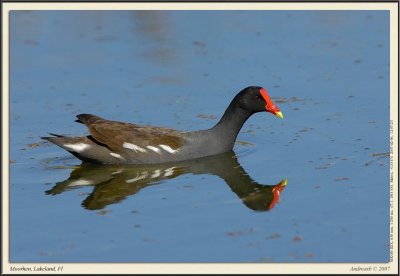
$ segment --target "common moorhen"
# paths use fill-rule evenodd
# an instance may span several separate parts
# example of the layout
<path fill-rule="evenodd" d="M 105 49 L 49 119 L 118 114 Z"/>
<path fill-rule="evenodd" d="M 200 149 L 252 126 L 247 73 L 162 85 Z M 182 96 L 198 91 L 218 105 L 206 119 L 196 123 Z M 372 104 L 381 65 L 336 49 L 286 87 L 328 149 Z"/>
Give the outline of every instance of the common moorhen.
<path fill-rule="evenodd" d="M 75 166 L 71 173 L 67 179 L 56 184 L 50 189 L 45 192 L 48 195 L 55 195 L 84 187 L 93 187 L 93 189 L 87 197 L 83 200 L 82 205 L 85 209 L 92 210 L 99 210 L 104 208 L 111 204 L 119 203 L 127 198 L 136 194 L 144 188 L 162 184 L 169 180 L 188 174 L 199 175 L 215 176 L 219 178 L 215 183 L 221 183 L 225 182 L 230 188 L 232 192 L 238 196 L 246 207 L 256 211 L 268 211 L 272 209 L 279 200 L 280 195 L 289 181 L 285 179 L 274 185 L 267 185 L 256 182 L 251 177 L 240 164 L 234 152 L 229 151 L 222 154 L 196 159 L 187 160 L 179 162 L 157 164 L 137 165 L 133 166 L 129 165 L 102 165 L 85 162 L 79 166 Z"/>
<path fill-rule="evenodd" d="M 257 86 L 252 86 L 244 89 L 236 95 L 217 124 L 210 129 L 197 131 L 183 132 L 167 128 L 141 125 L 107 120 L 91 114 L 83 114 L 77 115 L 77 122 L 87 125 L 90 135 L 82 137 L 69 137 L 53 134 L 53 137 L 42 137 L 66 150 L 83 161 L 105 164 L 151 164 L 180 161 L 214 155 L 232 150 L 237 136 L 244 123 L 252 114 L 263 111 L 270 112 L 278 117 L 284 118 L 279 108 L 273 103 L 265 89 Z"/>

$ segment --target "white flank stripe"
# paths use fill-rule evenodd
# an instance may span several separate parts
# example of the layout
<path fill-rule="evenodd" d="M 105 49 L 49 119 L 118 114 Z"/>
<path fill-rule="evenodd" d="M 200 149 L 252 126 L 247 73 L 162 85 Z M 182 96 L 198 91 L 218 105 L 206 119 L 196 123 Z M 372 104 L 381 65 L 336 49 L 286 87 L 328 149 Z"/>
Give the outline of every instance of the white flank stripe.
<path fill-rule="evenodd" d="M 179 150 L 175 150 L 170 147 L 171 146 L 165 145 L 160 145 L 161 148 L 170 153 L 175 153 Z"/>
<path fill-rule="evenodd" d="M 151 146 L 147 146 L 147 148 L 157 153 L 160 153 L 160 149 L 159 149 L 156 147 Z"/>
<path fill-rule="evenodd" d="M 165 170 L 164 171 L 164 176 L 169 176 L 173 174 L 174 172 L 174 168 L 176 167 L 173 167 L 169 168 Z"/>
<path fill-rule="evenodd" d="M 71 149 L 76 152 L 81 152 L 90 147 L 90 145 L 88 144 L 82 143 L 79 143 L 75 144 L 64 144 L 63 146 Z"/>
<path fill-rule="evenodd" d="M 136 152 L 140 151 L 141 152 L 146 152 L 146 150 L 134 144 L 130 143 L 124 142 L 123 145 L 124 148 L 130 149 L 135 151 Z"/>
<path fill-rule="evenodd" d="M 124 159 L 121 155 L 113 152 L 110 152 L 110 155 L 117 158 L 122 159 Z"/>
<path fill-rule="evenodd" d="M 88 180 L 84 179 L 81 179 L 74 181 L 69 184 L 68 186 L 72 187 L 73 186 L 80 186 L 89 185 L 93 184 L 93 181 Z"/>
<path fill-rule="evenodd" d="M 139 175 L 138 173 L 136 177 L 126 180 L 124 181 L 127 183 L 132 183 L 145 178 L 147 177 L 148 173 L 147 171 L 143 172 Z"/>
<path fill-rule="evenodd" d="M 118 170 L 114 172 L 112 172 L 112 175 L 115 175 L 120 173 L 123 172 L 123 169 L 119 169 L 121 170 Z"/>
<path fill-rule="evenodd" d="M 160 176 L 161 175 L 161 171 L 162 170 L 158 169 L 156 171 L 155 170 L 151 176 L 151 178 L 155 178 Z"/>

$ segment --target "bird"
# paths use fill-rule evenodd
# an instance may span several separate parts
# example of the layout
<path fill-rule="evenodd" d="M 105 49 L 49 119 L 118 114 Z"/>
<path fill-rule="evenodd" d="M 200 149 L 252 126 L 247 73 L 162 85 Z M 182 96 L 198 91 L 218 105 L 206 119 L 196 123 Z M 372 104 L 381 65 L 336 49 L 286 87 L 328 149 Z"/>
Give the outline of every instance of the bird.
<path fill-rule="evenodd" d="M 118 203 L 136 194 L 144 188 L 151 187 L 165 183 L 169 180 L 188 174 L 214 176 L 220 179 L 219 183 L 225 183 L 236 196 L 241 199 L 242 203 L 248 208 L 255 211 L 271 211 L 279 200 L 280 196 L 287 185 L 288 179 L 283 179 L 278 183 L 272 185 L 268 185 L 259 183 L 252 178 L 240 164 L 236 155 L 233 151 L 221 154 L 197 159 L 188 160 L 178 163 L 167 163 L 148 165 L 135 166 L 129 165 L 101 165 L 84 162 L 81 166 L 74 166 L 74 167 L 67 179 L 56 183 L 53 187 L 46 191 L 45 194 L 54 196 L 66 192 L 84 187 L 93 188 L 89 195 L 83 200 L 81 206 L 88 210 L 100 210 L 105 208 L 109 205 Z"/>
<path fill-rule="evenodd" d="M 76 122 L 83 124 L 88 128 L 89 135 L 78 137 L 69 137 L 57 134 L 48 133 L 52 136 L 40 137 L 66 150 L 79 159 L 84 162 L 104 164 L 114 164 L 137 165 L 155 164 L 171 162 L 177 162 L 225 153 L 233 149 L 238 133 L 248 118 L 257 112 L 269 112 L 283 120 L 283 115 L 279 108 L 274 104 L 265 88 L 258 86 L 250 86 L 241 90 L 232 100 L 219 121 L 212 127 L 208 129 L 185 132 L 169 128 L 137 124 L 108 120 L 92 114 L 78 114 Z"/>

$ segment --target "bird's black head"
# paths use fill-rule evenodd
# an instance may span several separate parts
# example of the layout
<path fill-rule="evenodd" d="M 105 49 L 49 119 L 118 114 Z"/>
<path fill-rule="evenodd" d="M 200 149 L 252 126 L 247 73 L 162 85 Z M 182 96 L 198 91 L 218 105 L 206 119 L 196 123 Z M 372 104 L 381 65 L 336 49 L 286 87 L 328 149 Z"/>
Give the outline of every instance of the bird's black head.
<path fill-rule="evenodd" d="M 283 118 L 283 116 L 279 109 L 273 102 L 270 98 L 265 88 L 257 86 L 251 86 L 244 89 L 240 92 L 236 96 L 234 101 L 242 108 L 253 113 L 265 111 L 269 112 L 275 115 L 280 118 Z"/>

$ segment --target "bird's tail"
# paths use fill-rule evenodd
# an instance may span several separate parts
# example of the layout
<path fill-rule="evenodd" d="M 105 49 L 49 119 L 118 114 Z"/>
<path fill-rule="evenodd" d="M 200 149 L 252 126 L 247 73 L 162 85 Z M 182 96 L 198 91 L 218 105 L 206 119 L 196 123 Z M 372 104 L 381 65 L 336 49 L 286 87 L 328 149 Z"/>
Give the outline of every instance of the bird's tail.
<path fill-rule="evenodd" d="M 48 133 L 53 136 L 40 137 L 43 139 L 55 144 L 63 148 L 65 148 L 64 145 L 67 144 L 73 144 L 78 143 L 85 139 L 84 137 L 69 137 L 62 135 L 52 133 Z"/>

